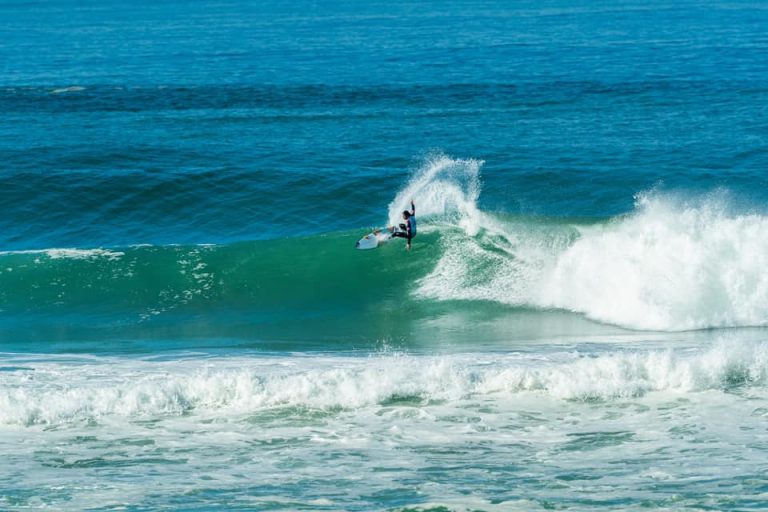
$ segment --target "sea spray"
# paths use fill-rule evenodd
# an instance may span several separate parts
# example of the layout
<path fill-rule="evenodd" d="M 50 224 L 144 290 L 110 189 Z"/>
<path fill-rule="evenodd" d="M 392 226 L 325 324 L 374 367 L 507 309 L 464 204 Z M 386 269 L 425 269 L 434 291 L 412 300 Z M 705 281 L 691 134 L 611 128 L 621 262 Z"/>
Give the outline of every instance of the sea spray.
<path fill-rule="evenodd" d="M 417 218 L 427 217 L 433 221 L 450 220 L 459 225 L 470 235 L 475 235 L 479 229 L 480 215 L 477 205 L 477 201 L 481 191 L 480 170 L 483 164 L 482 160 L 466 159 L 453 159 L 440 153 L 429 157 L 408 182 L 406 186 L 400 190 L 390 204 L 388 211 L 388 225 L 396 225 L 402 222 L 402 211 L 409 209 L 411 199 L 416 202 Z"/>

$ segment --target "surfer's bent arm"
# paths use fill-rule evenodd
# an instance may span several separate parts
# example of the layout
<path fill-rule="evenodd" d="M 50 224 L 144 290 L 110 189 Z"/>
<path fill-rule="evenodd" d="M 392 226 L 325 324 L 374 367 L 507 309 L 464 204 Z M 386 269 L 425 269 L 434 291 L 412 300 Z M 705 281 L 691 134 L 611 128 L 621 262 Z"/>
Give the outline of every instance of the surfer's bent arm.
<path fill-rule="evenodd" d="M 415 216 L 415 205 L 413 200 L 411 200 L 411 215 L 414 216 Z"/>

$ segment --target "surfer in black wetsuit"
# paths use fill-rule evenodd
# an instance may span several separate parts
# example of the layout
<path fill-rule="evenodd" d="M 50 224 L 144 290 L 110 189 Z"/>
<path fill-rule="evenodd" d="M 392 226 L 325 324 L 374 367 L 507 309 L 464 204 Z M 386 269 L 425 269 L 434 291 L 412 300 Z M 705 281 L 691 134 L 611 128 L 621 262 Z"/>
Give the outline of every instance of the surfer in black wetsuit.
<path fill-rule="evenodd" d="M 407 210 L 403 211 L 403 218 L 406 222 L 399 225 L 399 230 L 395 230 L 394 226 L 388 228 L 391 233 L 393 238 L 396 237 L 406 238 L 407 242 L 406 249 L 410 251 L 412 238 L 416 236 L 417 231 L 416 227 L 415 210 L 415 205 L 412 199 L 411 204 L 411 211 Z"/>

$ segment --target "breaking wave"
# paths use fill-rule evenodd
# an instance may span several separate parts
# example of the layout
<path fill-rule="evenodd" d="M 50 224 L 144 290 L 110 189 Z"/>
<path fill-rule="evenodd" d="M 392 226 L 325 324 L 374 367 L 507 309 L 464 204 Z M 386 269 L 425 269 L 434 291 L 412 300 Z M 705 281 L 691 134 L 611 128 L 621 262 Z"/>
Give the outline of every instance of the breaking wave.
<path fill-rule="evenodd" d="M 399 314 L 415 302 L 436 301 L 463 311 L 479 309 L 484 301 L 537 311 L 564 310 L 581 314 L 595 321 L 633 329 L 671 331 L 768 325 L 768 216 L 739 208 L 725 191 L 694 197 L 656 191 L 638 194 L 634 211 L 614 218 L 595 220 L 535 217 L 483 211 L 480 206 L 482 161 L 435 156 L 427 160 L 393 199 L 387 210 L 387 224 L 396 224 L 411 199 L 415 199 L 420 230 L 412 253 L 405 260 L 397 240 L 376 251 L 354 251 L 354 242 L 365 232 L 338 232 L 312 236 L 209 246 L 157 246 L 0 252 L 0 312 L 7 315 L 35 315 L 67 314 L 104 315 L 120 325 L 175 313 L 199 314 L 215 310 L 255 312 L 267 319 L 288 312 L 296 318 L 311 318 L 319 311 L 353 306 L 375 319 L 384 310 Z"/>
<path fill-rule="evenodd" d="M 216 358 L 159 362 L 91 357 L 85 365 L 69 362 L 21 362 L 0 372 L 0 423 L 19 425 L 54 425 L 116 417 L 135 419 L 193 414 L 235 416 L 253 414 L 267 409 L 287 407 L 324 410 L 355 409 L 396 404 L 427 405 L 435 401 L 461 402 L 482 397 L 484 402 L 511 399 L 519 393 L 537 393 L 559 400 L 609 400 L 641 396 L 653 392 L 694 392 L 748 386 L 764 387 L 768 382 L 768 343 L 735 344 L 724 340 L 702 351 L 618 351 L 599 354 L 558 353 L 547 356 L 469 354 L 436 356 L 388 355 L 369 357 L 330 357 Z"/>
<path fill-rule="evenodd" d="M 426 215 L 432 215 L 435 224 L 448 223 L 440 240 L 441 254 L 432 271 L 420 279 L 416 296 L 441 300 L 470 300 L 493 301 L 518 306 L 561 309 L 582 313 L 591 319 L 635 329 L 673 331 L 723 327 L 768 325 L 768 228 L 768 215 L 739 211 L 724 191 L 693 198 L 655 191 L 637 195 L 635 210 L 623 216 L 598 222 L 489 215 L 478 208 L 480 162 L 444 159 L 431 162 L 397 197 L 390 209 L 390 218 L 406 197 L 422 192 Z M 456 185 L 455 175 L 464 176 L 465 186 Z"/>

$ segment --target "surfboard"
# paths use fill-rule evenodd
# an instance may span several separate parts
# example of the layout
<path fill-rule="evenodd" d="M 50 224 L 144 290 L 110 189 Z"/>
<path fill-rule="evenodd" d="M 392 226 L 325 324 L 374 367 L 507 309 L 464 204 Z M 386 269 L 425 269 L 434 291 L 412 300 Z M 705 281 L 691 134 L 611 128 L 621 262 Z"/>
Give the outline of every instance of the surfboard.
<path fill-rule="evenodd" d="M 391 234 L 386 230 L 376 230 L 365 236 L 356 242 L 356 248 L 362 250 L 374 249 L 392 239 Z"/>

